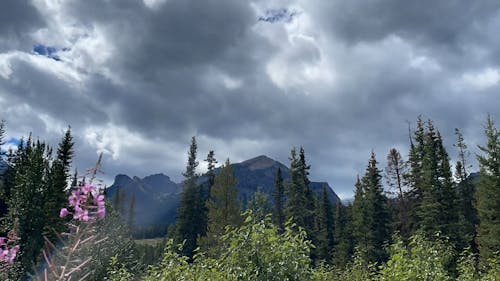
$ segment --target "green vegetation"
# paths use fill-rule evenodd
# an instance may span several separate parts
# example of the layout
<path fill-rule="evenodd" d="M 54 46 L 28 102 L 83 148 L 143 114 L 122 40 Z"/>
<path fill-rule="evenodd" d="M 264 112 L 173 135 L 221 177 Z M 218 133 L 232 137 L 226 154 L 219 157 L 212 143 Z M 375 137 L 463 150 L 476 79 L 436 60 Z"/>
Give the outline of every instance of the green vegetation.
<path fill-rule="evenodd" d="M 0 196 L 1 238 L 14 231 L 20 240 L 0 238 L 1 254 L 0 275 L 4 280 L 18 280 L 36 274 L 42 268 L 63 268 L 54 265 L 67 261 L 74 266 L 73 278 L 85 277 L 89 280 L 434 280 L 500 280 L 500 133 L 489 116 L 485 128 L 486 139 L 477 158 L 480 167 L 479 182 L 472 181 L 466 143 L 460 131 L 456 130 L 458 160 L 454 166 L 454 173 L 440 133 L 431 120 L 417 119 L 415 131 L 410 133 L 409 155 L 407 160 L 395 149 L 389 150 L 385 172 L 380 169 L 374 153 L 370 155 L 365 172 L 356 180 L 354 201 L 347 205 L 329 200 L 327 189 L 317 195 L 311 191 L 305 150 L 292 148 L 290 156 L 290 178 L 286 181 L 278 168 L 272 197 L 258 190 L 244 206 L 238 197 L 237 183 L 229 159 L 220 167 L 216 168 L 215 153 L 211 151 L 207 154 L 208 174 L 198 175 L 197 146 L 196 139 L 192 137 L 184 178 L 182 199 L 175 226 L 169 226 L 167 238 L 133 241 L 132 232 L 145 231 L 134 227 L 135 198 L 128 198 L 119 188 L 113 202 L 106 202 L 106 217 L 90 223 L 87 214 L 77 208 L 66 210 L 68 197 L 74 196 L 74 188 L 86 188 L 85 184 L 70 174 L 73 154 L 73 141 L 70 129 L 65 132 L 54 156 L 49 145 L 30 136 L 18 144 L 18 149 L 7 153 L 0 149 L 0 156 L 6 165 L 0 178 Z M 4 145 L 5 123 L 0 122 L 0 148 Z M 78 219 L 68 227 L 66 214 L 78 214 Z M 104 197 L 95 197 L 94 204 L 104 207 Z M 157 225 L 151 231 L 166 231 L 165 225 Z M 47 258 L 54 264 L 42 264 Z M 19 248 L 12 248 L 12 243 L 18 243 Z M 382 185 L 386 176 L 387 189 Z M 67 231 L 61 240 L 59 233 Z M 66 185 L 71 181 L 73 189 Z"/>

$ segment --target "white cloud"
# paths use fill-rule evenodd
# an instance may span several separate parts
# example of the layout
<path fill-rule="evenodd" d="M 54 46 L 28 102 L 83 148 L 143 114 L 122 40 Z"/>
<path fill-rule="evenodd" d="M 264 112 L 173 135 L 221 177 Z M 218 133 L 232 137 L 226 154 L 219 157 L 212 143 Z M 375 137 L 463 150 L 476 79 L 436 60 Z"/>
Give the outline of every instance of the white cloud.
<path fill-rule="evenodd" d="M 474 72 L 466 73 L 462 75 L 462 81 L 467 85 L 478 90 L 483 90 L 498 85 L 500 82 L 500 73 L 498 69 L 491 68 L 487 68 L 478 72 Z"/>
<path fill-rule="evenodd" d="M 166 0 L 143 0 L 144 4 L 149 8 L 153 10 L 158 8 L 166 2 L 168 1 Z"/>

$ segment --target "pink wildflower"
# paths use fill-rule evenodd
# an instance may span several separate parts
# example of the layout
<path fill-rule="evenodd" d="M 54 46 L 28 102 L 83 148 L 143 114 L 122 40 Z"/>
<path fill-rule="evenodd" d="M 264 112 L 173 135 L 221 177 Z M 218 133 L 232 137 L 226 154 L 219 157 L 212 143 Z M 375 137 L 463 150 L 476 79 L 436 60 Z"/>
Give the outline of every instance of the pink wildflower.
<path fill-rule="evenodd" d="M 67 216 L 67 215 L 71 213 L 66 209 L 68 208 L 62 208 L 60 212 L 60 217 L 63 218 Z"/>

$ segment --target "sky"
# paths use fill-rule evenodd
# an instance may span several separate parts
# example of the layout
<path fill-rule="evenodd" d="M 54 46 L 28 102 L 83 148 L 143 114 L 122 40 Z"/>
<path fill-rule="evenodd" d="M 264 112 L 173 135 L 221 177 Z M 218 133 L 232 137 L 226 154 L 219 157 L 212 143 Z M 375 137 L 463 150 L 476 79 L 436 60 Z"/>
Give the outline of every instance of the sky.
<path fill-rule="evenodd" d="M 460 128 L 471 151 L 470 162 L 475 163 L 476 146 L 484 143 L 483 129 L 487 114 L 500 123 L 500 0 L 470 1 L 465 0 L 419 1 L 377 0 L 362 1 L 342 0 L 243 1 L 225 0 L 194 1 L 190 0 L 5 0 L 0 11 L 0 118 L 6 120 L 6 132 L 10 145 L 30 133 L 56 146 L 69 125 L 75 138 L 75 167 L 82 171 L 94 164 L 100 151 L 104 153 L 102 179 L 110 185 L 118 172 L 141 177 L 162 172 L 178 182 L 185 167 L 191 136 L 197 137 L 199 160 L 203 159 L 211 149 L 222 164 L 228 156 L 233 163 L 264 154 L 287 165 L 291 147 L 303 146 L 311 169 L 310 178 L 315 181 L 327 181 L 341 198 L 352 198 L 356 176 L 364 173 L 371 150 L 375 152 L 381 169 L 386 166 L 386 155 L 393 146 L 406 156 L 408 152 L 408 124 L 414 127 L 416 118 L 432 119 L 442 135 L 452 162 L 456 159 L 454 128 Z M 201 162 L 200 173 L 206 168 Z"/>

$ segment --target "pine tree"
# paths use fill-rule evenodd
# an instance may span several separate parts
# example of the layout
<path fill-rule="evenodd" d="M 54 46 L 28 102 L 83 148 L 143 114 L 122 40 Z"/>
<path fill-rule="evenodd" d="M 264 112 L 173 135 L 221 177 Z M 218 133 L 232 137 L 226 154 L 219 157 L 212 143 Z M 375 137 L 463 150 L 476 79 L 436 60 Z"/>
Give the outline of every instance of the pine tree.
<path fill-rule="evenodd" d="M 282 172 L 279 166 L 275 177 L 275 181 L 273 195 L 274 211 L 273 215 L 275 223 L 280 231 L 284 231 L 285 217 L 284 211 L 285 201 L 285 190 L 284 183 L 282 175 Z"/>
<path fill-rule="evenodd" d="M 210 194 L 210 190 L 214 183 L 215 175 L 215 164 L 217 164 L 218 163 L 215 157 L 215 154 L 213 150 L 210 150 L 208 154 L 206 159 L 204 161 L 208 162 L 207 163 L 207 172 L 206 174 L 208 178 L 208 194 Z"/>
<path fill-rule="evenodd" d="M 476 196 L 477 210 L 479 220 L 479 224 L 477 228 L 477 236 L 476 240 L 478 245 L 481 261 L 485 263 L 490 258 L 494 257 L 495 253 L 500 251 L 500 132 L 495 126 L 494 122 L 490 116 L 488 116 L 485 128 L 486 142 L 486 146 L 478 146 L 483 154 L 477 156 L 480 168 L 480 178 L 477 184 Z"/>
<path fill-rule="evenodd" d="M 343 268 L 349 263 L 354 252 L 353 222 L 353 205 L 351 204 L 344 206 L 339 202 L 335 206 L 334 231 L 334 247 L 332 257 L 334 265 L 339 268 Z"/>
<path fill-rule="evenodd" d="M 469 176 L 469 166 L 467 159 L 469 155 L 463 136 L 459 130 L 460 129 L 455 128 L 455 133 L 457 137 L 457 144 L 453 145 L 458 149 L 458 159 L 455 166 L 455 177 L 457 181 L 457 185 L 459 214 L 459 225 L 460 241 L 459 250 L 469 246 L 473 252 L 477 252 L 477 246 L 474 241 L 475 235 L 475 225 L 478 223 L 476 210 L 474 206 L 474 200 L 475 188 Z"/>
<path fill-rule="evenodd" d="M 183 174 L 185 179 L 183 183 L 183 190 L 181 202 L 177 212 L 176 230 L 175 241 L 178 243 L 185 243 L 181 253 L 191 259 L 197 246 L 197 238 L 204 230 L 202 229 L 203 221 L 204 202 L 201 187 L 197 185 L 198 174 L 196 173 L 196 169 L 199 163 L 196 159 L 197 149 L 197 145 L 195 137 L 193 136 L 188 154 L 188 161 L 185 172 Z"/>
<path fill-rule="evenodd" d="M 132 196 L 130 200 L 129 207 L 128 211 L 127 224 L 130 230 L 130 232 L 134 233 L 135 217 L 135 195 L 132 195 Z"/>
<path fill-rule="evenodd" d="M 314 231 L 314 213 L 315 205 L 314 196 L 309 186 L 310 182 L 308 178 L 310 166 L 306 164 L 305 155 L 303 148 L 300 148 L 299 158 L 297 156 L 295 148 L 292 147 L 290 161 L 291 161 L 290 174 L 290 181 L 287 187 L 287 196 L 288 200 L 285 207 L 285 211 L 287 218 L 291 218 L 296 225 L 305 229 L 310 240 L 314 240 L 312 236 Z"/>
<path fill-rule="evenodd" d="M 459 214 L 457 192 L 453 183 L 451 168 L 449 162 L 449 157 L 444 147 L 440 132 L 436 130 L 431 120 L 428 120 L 425 125 L 420 118 L 417 121 L 417 128 L 414 134 L 415 145 L 411 139 L 410 155 L 409 160 L 410 170 L 407 178 L 409 186 L 408 198 L 412 207 L 410 214 L 415 227 L 411 232 L 415 232 L 417 228 L 421 231 L 429 238 L 433 238 L 438 232 L 445 236 L 449 237 L 452 243 L 456 246 L 460 242 L 459 231 Z"/>
<path fill-rule="evenodd" d="M 219 173 L 215 177 L 213 186 L 211 190 L 210 198 L 207 203 L 208 211 L 208 224 L 206 237 L 202 237 L 200 241 L 204 249 L 208 250 L 213 255 L 217 255 L 219 238 L 224 233 L 227 226 L 232 227 L 240 226 L 241 220 L 240 212 L 241 210 L 241 204 L 238 198 L 238 192 L 236 188 L 237 182 L 228 158 L 225 163 L 221 168 Z"/>
<path fill-rule="evenodd" d="M 384 195 L 381 183 L 381 172 L 377 167 L 377 162 L 373 150 L 364 176 L 357 182 L 353 210 L 355 232 L 354 233 L 356 244 L 365 262 L 375 262 L 380 263 L 384 261 L 386 257 L 386 253 L 383 246 L 390 238 L 389 224 L 390 220 L 387 204 L 387 197 Z"/>
<path fill-rule="evenodd" d="M 7 190 L 4 184 L 4 176 L 8 168 L 7 163 L 3 161 L 5 161 L 6 151 L 3 150 L 3 146 L 5 145 L 4 136 L 5 138 L 5 121 L 1 119 L 0 124 L 0 219 L 7 213 L 7 202 L 10 195 L 10 190 Z"/>
<path fill-rule="evenodd" d="M 74 143 L 70 128 L 68 128 L 58 146 L 56 158 L 53 162 L 50 171 L 50 177 L 48 180 L 47 190 L 44 197 L 44 209 L 47 220 L 44 232 L 45 236 L 51 240 L 55 240 L 57 233 L 59 233 L 66 229 L 65 220 L 59 217 L 59 213 L 60 209 L 67 205 L 67 196 L 68 180 L 70 176 L 70 168 L 74 152 L 73 151 Z"/>
<path fill-rule="evenodd" d="M 408 172 L 407 166 L 397 149 L 391 148 L 387 157 L 387 166 L 385 171 L 385 175 L 388 186 L 395 190 L 389 193 L 397 195 L 396 209 L 397 215 L 394 222 L 395 224 L 395 228 L 404 239 L 408 238 L 410 233 L 410 220 L 407 196 L 405 189 L 406 187 L 405 178 Z"/>
<path fill-rule="evenodd" d="M 408 164 L 409 171 L 404 178 L 408 186 L 407 201 L 409 213 L 408 212 L 410 223 L 410 233 L 413 234 L 418 230 L 418 218 L 417 211 L 422 200 L 423 170 L 422 164 L 424 156 L 424 146 L 425 148 L 424 137 L 425 134 L 424 123 L 419 115 L 416 124 L 416 129 L 414 133 L 414 137 L 411 136 L 411 130 L 409 127 L 409 132 L 410 148 Z"/>
<path fill-rule="evenodd" d="M 316 234 L 317 232 L 316 241 L 316 251 L 318 260 L 323 260 L 330 263 L 332 258 L 331 253 L 332 255 L 334 244 L 334 218 L 333 207 L 327 192 L 326 187 L 323 188 L 322 194 L 318 201 L 316 214 Z"/>
<path fill-rule="evenodd" d="M 263 220 L 267 215 L 272 213 L 273 209 L 271 204 L 269 200 L 269 197 L 267 193 L 263 192 L 261 187 L 258 187 L 257 189 L 252 196 L 248 203 L 247 208 L 247 209 L 252 210 L 253 217 L 258 221 Z"/>
<path fill-rule="evenodd" d="M 45 204 L 44 199 L 48 189 L 47 187 L 50 177 L 50 160 L 51 150 L 46 144 L 39 141 L 33 142 L 31 135 L 25 144 L 21 143 L 13 161 L 13 185 L 10 189 L 12 193 L 8 203 L 9 209 L 6 219 L 6 229 L 11 229 L 15 224 L 17 227 L 16 231 L 20 241 L 21 252 L 13 267 L 18 268 L 18 272 L 27 272 L 31 270 L 32 266 L 36 262 L 44 243 L 43 232 L 47 223 L 46 213 L 44 208 Z"/>
<path fill-rule="evenodd" d="M 422 181 L 419 187 L 421 196 L 416 209 L 419 227 L 429 238 L 433 237 L 438 232 L 450 238 L 451 242 L 455 244 L 458 242 L 458 215 L 456 191 L 453 184 L 451 169 L 448 155 L 444 147 L 440 133 L 434 127 L 432 121 L 428 120 L 424 138 L 423 156 L 421 168 Z"/>

